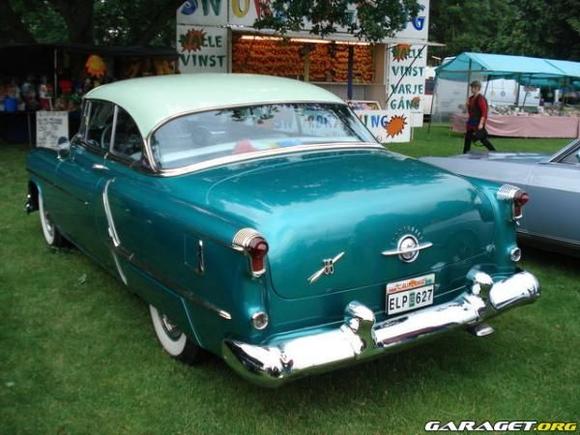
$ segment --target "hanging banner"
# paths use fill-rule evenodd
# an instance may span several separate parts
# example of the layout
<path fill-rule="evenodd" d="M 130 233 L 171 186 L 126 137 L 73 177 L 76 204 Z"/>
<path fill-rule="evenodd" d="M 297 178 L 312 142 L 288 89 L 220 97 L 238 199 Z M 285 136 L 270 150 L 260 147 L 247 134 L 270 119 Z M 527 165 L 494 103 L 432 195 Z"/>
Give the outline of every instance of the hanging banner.
<path fill-rule="evenodd" d="M 177 25 L 177 41 L 176 45 L 179 58 L 179 72 L 184 73 L 221 72 L 227 72 L 228 38 L 227 28 L 181 25 Z"/>
<path fill-rule="evenodd" d="M 359 111 L 355 111 L 356 114 L 376 138 L 380 143 L 392 143 L 409 142 L 411 138 L 411 130 L 409 120 L 409 112 L 385 110 L 363 110 Z"/>
<path fill-rule="evenodd" d="M 408 113 L 409 121 L 411 127 L 421 127 L 423 124 L 423 109 L 422 100 L 424 96 L 425 90 L 426 58 L 427 59 L 426 47 L 422 45 L 413 45 L 401 43 L 402 44 L 393 44 L 388 46 L 388 61 L 387 94 L 388 98 L 387 105 L 388 110 L 402 111 Z"/>
<path fill-rule="evenodd" d="M 69 135 L 69 129 L 68 118 L 69 112 L 65 111 L 36 111 L 36 146 L 45 148 L 58 149 L 58 144 L 68 141 Z"/>

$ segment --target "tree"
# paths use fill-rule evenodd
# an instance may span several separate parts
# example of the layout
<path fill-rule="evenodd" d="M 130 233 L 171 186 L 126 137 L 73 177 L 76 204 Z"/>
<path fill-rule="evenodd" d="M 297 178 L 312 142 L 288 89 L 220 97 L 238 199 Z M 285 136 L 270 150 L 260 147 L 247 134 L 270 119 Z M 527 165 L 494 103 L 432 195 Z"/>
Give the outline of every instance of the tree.
<path fill-rule="evenodd" d="M 422 7 L 414 0 L 376 0 L 372 1 L 338 0 L 319 0 L 315 1 L 297 0 L 274 0 L 270 3 L 262 3 L 262 14 L 253 26 L 257 28 L 265 28 L 272 29 L 283 35 L 289 32 L 303 30 L 307 21 L 311 24 L 311 33 L 324 37 L 337 31 L 339 27 L 344 27 L 350 33 L 358 38 L 372 42 L 376 42 L 392 36 L 406 26 L 410 18 L 416 18 Z"/>
<path fill-rule="evenodd" d="M 431 4 L 430 23 L 430 39 L 447 44 L 442 48 L 433 48 L 430 53 L 443 57 L 456 55 L 464 51 L 475 51 L 576 60 L 580 59 L 580 3 L 576 0 L 483 0 L 475 2 L 466 2 L 458 0 L 433 0 Z"/>
<path fill-rule="evenodd" d="M 107 45 L 170 45 L 174 43 L 175 27 L 175 10 L 184 0 L 134 0 L 130 2 L 119 0 L 0 0 L 0 41 L 27 42 L 64 42 Z"/>

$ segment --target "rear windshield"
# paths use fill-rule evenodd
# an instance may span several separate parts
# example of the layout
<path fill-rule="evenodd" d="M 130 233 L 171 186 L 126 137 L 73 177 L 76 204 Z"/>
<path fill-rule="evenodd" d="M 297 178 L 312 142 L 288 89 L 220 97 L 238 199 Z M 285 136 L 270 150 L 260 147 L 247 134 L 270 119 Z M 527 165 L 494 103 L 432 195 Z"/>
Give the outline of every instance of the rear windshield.
<path fill-rule="evenodd" d="M 303 145 L 326 144 L 337 142 L 369 142 L 376 143 L 376 140 L 354 114 L 344 105 L 334 104 L 298 103 L 296 104 L 272 104 L 232 108 L 196 113 L 179 117 L 168 122 L 162 126 L 152 135 L 151 142 L 153 154 L 160 169 L 174 169 L 218 158 L 237 154 Z"/>

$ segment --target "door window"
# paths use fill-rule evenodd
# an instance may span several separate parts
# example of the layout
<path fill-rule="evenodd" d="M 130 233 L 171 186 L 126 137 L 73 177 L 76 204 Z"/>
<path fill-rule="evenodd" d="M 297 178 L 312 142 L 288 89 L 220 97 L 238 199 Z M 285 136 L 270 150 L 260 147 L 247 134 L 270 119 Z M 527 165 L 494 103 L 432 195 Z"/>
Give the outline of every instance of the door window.
<path fill-rule="evenodd" d="M 143 142 L 140 132 L 134 120 L 125 110 L 120 107 L 118 107 L 116 124 L 112 150 L 114 154 L 131 161 L 137 161 L 141 159 Z"/>
<path fill-rule="evenodd" d="M 571 152 L 560 161 L 560 163 L 568 164 L 573 165 L 578 165 L 580 162 L 578 155 L 580 152 L 580 148 L 576 148 L 575 150 Z"/>
<path fill-rule="evenodd" d="M 103 152 L 104 153 L 108 151 L 111 141 L 112 128 L 114 111 L 114 106 L 111 102 L 97 101 L 91 101 L 90 113 L 89 120 L 87 125 L 86 142 L 90 147 Z"/>

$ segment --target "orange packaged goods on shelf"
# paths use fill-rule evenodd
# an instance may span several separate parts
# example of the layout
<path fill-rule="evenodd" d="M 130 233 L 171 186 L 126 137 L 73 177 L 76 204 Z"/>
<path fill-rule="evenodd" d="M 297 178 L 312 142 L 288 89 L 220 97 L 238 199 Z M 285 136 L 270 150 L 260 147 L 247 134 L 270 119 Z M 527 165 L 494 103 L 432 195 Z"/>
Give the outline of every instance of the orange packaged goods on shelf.
<path fill-rule="evenodd" d="M 242 39 L 238 37 L 234 40 L 233 51 L 233 72 L 242 73 L 253 73 L 289 77 L 300 77 L 304 75 L 306 56 L 310 58 L 309 81 L 330 82 L 346 82 L 348 71 L 348 46 L 341 44 L 311 44 L 311 50 L 306 49 L 303 43 L 265 39 Z M 374 78 L 374 70 L 373 51 L 371 46 L 361 45 L 355 45 L 354 51 L 353 82 L 358 83 L 371 83 Z"/>

